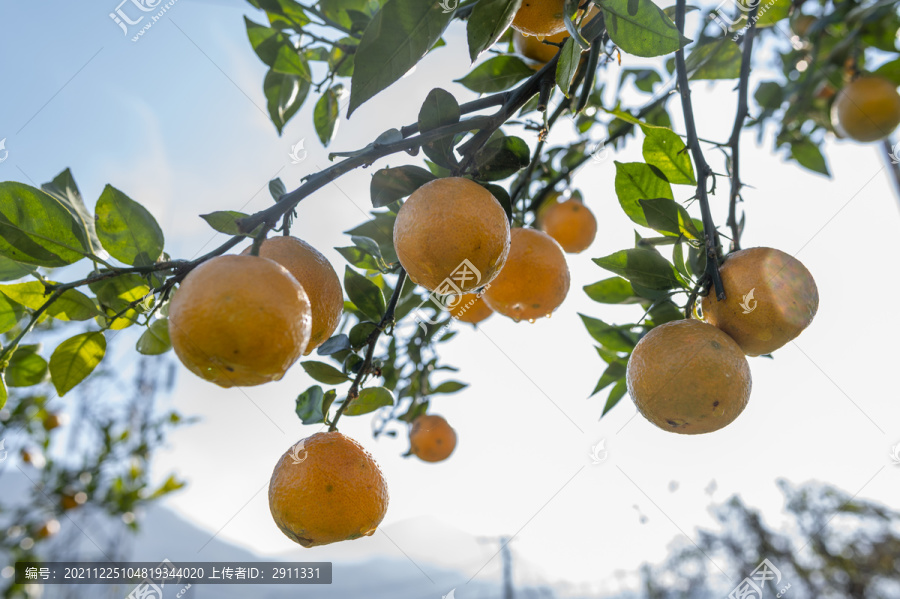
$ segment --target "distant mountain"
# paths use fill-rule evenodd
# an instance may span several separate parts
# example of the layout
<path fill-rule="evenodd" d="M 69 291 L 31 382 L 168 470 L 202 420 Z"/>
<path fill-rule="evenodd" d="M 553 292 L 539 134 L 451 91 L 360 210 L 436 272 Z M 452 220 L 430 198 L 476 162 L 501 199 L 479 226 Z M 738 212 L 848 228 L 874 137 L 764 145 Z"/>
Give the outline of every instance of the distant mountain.
<path fill-rule="evenodd" d="M 332 585 L 195 585 L 185 591 L 181 585 L 167 585 L 162 599 L 173 599 L 181 592 L 181 599 L 283 599 L 300 597 L 315 599 L 441 599 L 455 589 L 452 599 L 502 599 L 499 580 L 466 582 L 485 560 L 485 546 L 472 536 L 430 518 L 418 518 L 396 523 L 378 531 L 374 536 L 346 543 L 311 549 L 302 549 L 275 557 L 265 557 L 216 538 L 210 539 L 210 531 L 201 529 L 163 506 L 151 506 L 143 516 L 139 533 L 131 534 L 121 522 L 106 515 L 79 510 L 71 512 L 73 522 L 62 522 L 61 533 L 45 544 L 44 558 L 50 560 L 105 561 L 99 547 L 117 546 L 118 559 L 158 563 L 166 558 L 174 563 L 194 561 L 330 561 L 334 564 Z M 124 599 L 133 588 L 104 585 L 45 585 L 44 599 Z M 3 500 L 7 505 L 17 497 L 28 500 L 29 481 L 19 473 L 6 471 L 0 478 Z M 556 599 L 557 595 L 549 588 L 516 588 L 516 599 Z M 8 527 L 7 515 L 0 514 L 0 528 Z M 400 546 L 409 558 L 381 557 L 397 555 Z M 471 560 L 446 557 L 470 554 Z"/>

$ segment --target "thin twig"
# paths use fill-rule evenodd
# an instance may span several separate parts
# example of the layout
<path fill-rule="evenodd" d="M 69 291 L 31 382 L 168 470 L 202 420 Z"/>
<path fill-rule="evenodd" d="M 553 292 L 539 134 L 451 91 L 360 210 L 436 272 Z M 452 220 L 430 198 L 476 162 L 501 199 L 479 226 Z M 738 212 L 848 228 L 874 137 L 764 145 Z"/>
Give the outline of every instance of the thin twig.
<path fill-rule="evenodd" d="M 367 348 L 364 360 L 357 373 L 344 401 L 338 409 L 329 427 L 329 431 L 335 431 L 340 418 L 349 405 L 359 396 L 359 388 L 362 381 L 371 369 L 375 347 L 380 336 L 389 326 L 393 327 L 395 310 L 407 275 L 405 270 L 401 268 L 399 272 L 397 281 L 385 312 L 376 328 L 367 337 Z"/>
<path fill-rule="evenodd" d="M 697 198 L 700 205 L 705 237 L 705 249 L 707 256 L 706 273 L 711 277 L 718 300 L 725 300 L 725 294 L 718 268 L 718 240 L 715 226 L 710 211 L 707 187 L 707 179 L 713 172 L 704 158 L 697 134 L 687 70 L 685 63 L 684 47 L 676 51 L 675 57 L 679 91 L 681 96 L 687 139 L 687 144 L 691 151 L 697 171 Z M 676 26 L 680 33 L 684 34 L 686 4 L 685 0 L 676 0 Z"/>
<path fill-rule="evenodd" d="M 749 25 L 744 37 L 738 92 L 738 106 L 733 129 L 728 144 L 731 149 L 731 183 L 728 218 L 726 223 L 730 228 L 732 236 L 730 251 L 740 250 L 740 238 L 741 232 L 736 213 L 736 205 L 741 196 L 742 183 L 740 177 L 740 138 L 748 112 L 748 93 L 753 45 L 756 31 L 757 14 L 761 3 L 757 2 L 748 15 Z"/>

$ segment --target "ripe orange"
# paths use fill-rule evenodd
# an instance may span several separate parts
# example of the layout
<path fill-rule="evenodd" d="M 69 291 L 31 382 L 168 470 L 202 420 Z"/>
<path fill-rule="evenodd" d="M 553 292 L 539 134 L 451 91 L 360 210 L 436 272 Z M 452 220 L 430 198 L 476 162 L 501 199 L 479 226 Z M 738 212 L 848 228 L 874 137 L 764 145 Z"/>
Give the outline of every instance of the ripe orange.
<path fill-rule="evenodd" d="M 882 139 L 891 134 L 900 122 L 900 97 L 893 83 L 880 76 L 863 76 L 847 84 L 837 95 L 832 105 L 831 114 L 832 125 L 838 134 L 862 142 L 870 142 Z"/>
<path fill-rule="evenodd" d="M 512 28 L 525 35 L 536 36 L 540 38 L 547 37 L 565 30 L 564 14 L 565 0 L 524 0 L 511 23 Z"/>
<path fill-rule="evenodd" d="M 555 34 L 544 37 L 543 41 L 532 35 L 524 35 L 518 31 L 513 30 L 513 43 L 516 50 L 519 54 L 540 64 L 535 66 L 538 68 L 553 59 L 560 47 L 543 42 L 550 42 L 554 44 L 562 44 L 570 36 L 563 23 L 563 30 Z M 596 5 L 592 4 L 585 22 L 591 19 L 599 10 Z"/>
<path fill-rule="evenodd" d="M 276 262 L 287 269 L 294 278 L 300 283 L 307 295 L 311 306 L 312 324 L 310 340 L 303 355 L 308 355 L 331 336 L 339 324 L 343 308 L 343 291 L 339 277 L 325 256 L 309 244 L 295 237 L 277 236 L 266 239 L 260 246 L 259 256 Z M 243 254 L 249 254 L 251 248 L 247 248 Z"/>
<path fill-rule="evenodd" d="M 458 291 L 443 286 L 446 279 L 451 279 L 459 291 L 472 291 L 492 281 L 503 266 L 509 251 L 510 235 L 506 214 L 499 202 L 485 188 L 470 180 L 458 177 L 449 177 L 431 181 L 413 192 L 398 212 L 393 231 L 395 249 L 401 263 L 412 281 L 432 291 L 439 290 L 445 295 Z"/>
<path fill-rule="evenodd" d="M 57 428 L 63 425 L 67 421 L 65 415 L 61 415 L 56 413 L 49 413 L 45 415 L 42 421 L 43 428 L 48 432 Z"/>
<path fill-rule="evenodd" d="M 254 256 L 228 255 L 214 258 L 202 264 L 190 272 L 181 284 L 169 307 L 169 334 L 175 353 L 186 367 L 199 376 L 223 387 L 257 385 L 280 379 L 291 365 L 302 355 L 310 338 L 311 324 L 310 302 L 303 288 L 285 268 L 271 260 Z"/>
<path fill-rule="evenodd" d="M 790 255 L 772 248 L 753 248 L 735 252 L 727 257 L 719 271 L 727 298 L 718 302 L 713 293 L 702 299 L 701 306 L 704 319 L 732 337 L 747 355 L 754 356 L 770 353 L 797 337 L 812 321 L 817 311 L 819 298 L 815 281 L 804 265 Z"/>
<path fill-rule="evenodd" d="M 486 319 L 494 313 L 491 309 L 480 295 L 471 293 L 460 295 L 458 304 L 450 310 L 452 316 L 460 321 L 472 324 L 476 324 Z"/>
<path fill-rule="evenodd" d="M 558 243 L 545 233 L 532 229 L 516 228 L 512 230 L 510 252 L 506 264 L 498 277 L 485 292 L 483 298 L 491 309 L 517 321 L 524 319 L 531 320 L 548 316 L 565 300 L 570 284 L 570 277 L 564 254 Z"/>
<path fill-rule="evenodd" d="M 592 212 L 581 202 L 575 199 L 570 199 L 563 202 L 550 205 L 542 215 L 540 226 L 542 230 L 555 239 L 567 253 L 580 253 L 589 247 L 595 238 L 597 230 L 597 222 Z"/>
<path fill-rule="evenodd" d="M 627 365 L 626 381 L 629 394 L 642 415 L 658 427 L 668 431 L 684 434 L 697 434 L 715 431 L 725 427 L 737 418 L 746 406 L 751 390 L 751 374 L 746 358 L 736 342 L 717 328 L 697 320 L 676 320 L 657 326 L 644 336 L 635 347 Z"/>
<path fill-rule="evenodd" d="M 42 525 L 40 529 L 36 532 L 35 537 L 39 539 L 44 539 L 53 536 L 60 530 L 60 522 L 54 518 L 51 518 Z"/>
<path fill-rule="evenodd" d="M 372 535 L 385 516 L 389 499 L 387 485 L 382 473 L 374 459 L 359 443 L 336 431 L 313 434 L 289 449 L 278 462 L 271 477 L 268 494 L 270 510 L 275 523 L 284 534 L 304 547 L 312 547 Z"/>
<path fill-rule="evenodd" d="M 545 43 L 534 36 L 529 35 L 527 36 L 514 30 L 513 35 L 513 43 L 516 51 L 523 56 L 540 64 L 534 66 L 539 67 L 553 59 L 556 54 L 559 50 L 559 47 Z M 544 38 L 544 41 L 551 42 L 558 44 L 564 42 L 569 33 L 565 30 L 556 34 Z"/>
<path fill-rule="evenodd" d="M 411 426 L 409 435 L 411 447 L 410 451 L 420 459 L 427 462 L 438 462 L 447 459 L 455 449 L 457 441 L 456 433 L 443 417 L 437 415 L 423 414 L 415 419 Z"/>

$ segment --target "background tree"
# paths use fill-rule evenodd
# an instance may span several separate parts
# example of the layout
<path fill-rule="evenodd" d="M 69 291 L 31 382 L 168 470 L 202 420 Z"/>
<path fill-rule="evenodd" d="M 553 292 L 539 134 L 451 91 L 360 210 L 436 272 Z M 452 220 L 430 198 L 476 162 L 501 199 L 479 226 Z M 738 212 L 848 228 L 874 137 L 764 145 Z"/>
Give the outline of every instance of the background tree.
<path fill-rule="evenodd" d="M 765 522 L 760 513 L 735 496 L 713 510 L 722 529 L 715 531 L 701 531 L 696 544 L 675 549 L 665 563 L 659 566 L 646 566 L 642 571 L 644 594 L 648 599 L 665 599 L 722 596 L 751 574 L 765 558 L 780 571 L 781 580 L 772 579 L 765 583 L 765 596 L 774 596 L 790 585 L 784 596 L 795 597 L 848 597 L 864 599 L 896 597 L 900 570 L 900 514 L 886 506 L 858 499 L 827 485 L 812 482 L 796 487 L 782 480 L 780 485 L 785 497 L 787 521 L 775 527 Z M 731 588 L 720 588 L 710 582 L 723 579 L 717 567 L 725 570 L 732 580 Z"/>

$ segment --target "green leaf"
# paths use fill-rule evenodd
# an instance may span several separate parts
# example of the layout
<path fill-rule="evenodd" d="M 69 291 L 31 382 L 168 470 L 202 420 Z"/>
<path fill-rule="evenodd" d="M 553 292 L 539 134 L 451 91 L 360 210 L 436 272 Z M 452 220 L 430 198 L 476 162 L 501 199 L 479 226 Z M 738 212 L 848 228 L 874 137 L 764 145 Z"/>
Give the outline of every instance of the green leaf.
<path fill-rule="evenodd" d="M 617 360 L 610 363 L 607 368 L 601 376 L 591 395 L 592 396 L 608 386 L 623 378 L 626 373 L 626 364 L 619 360 Z"/>
<path fill-rule="evenodd" d="M 155 263 L 162 253 L 164 242 L 163 233 L 153 216 L 141 205 L 108 184 L 99 198 L 95 209 L 97 233 L 103 246 L 111 256 L 128 265 L 149 265 Z"/>
<path fill-rule="evenodd" d="M 263 88 L 267 101 L 267 107 L 272 123 L 276 126 L 279 136 L 283 131 L 286 123 L 293 117 L 303 104 L 310 90 L 310 83 L 301 77 L 279 73 L 269 69 L 264 79 Z"/>
<path fill-rule="evenodd" d="M 0 334 L 5 333 L 13 329 L 24 314 L 24 307 L 13 301 L 3 294 L 0 294 Z"/>
<path fill-rule="evenodd" d="M 766 4 L 766 11 L 760 15 L 756 25 L 759 29 L 771 27 L 780 21 L 788 17 L 792 6 L 792 0 L 772 0 L 771 3 Z M 889 50 L 894 51 L 893 46 Z"/>
<path fill-rule="evenodd" d="M 90 319 L 99 314 L 92 300 L 84 294 L 74 289 L 67 289 L 46 309 L 45 314 L 62 321 L 82 321 Z M 37 281 L 0 285 L 0 293 L 21 305 L 33 310 L 37 310 L 46 302 L 50 295 L 45 293 L 44 283 Z"/>
<path fill-rule="evenodd" d="M 387 0 L 365 29 L 355 55 L 355 67 L 351 81 L 351 92 L 348 116 L 366 101 L 399 79 L 421 60 L 438 41 L 456 11 L 444 12 L 439 2 L 423 2 L 419 0 Z"/>
<path fill-rule="evenodd" d="M 276 29 L 258 24 L 250 20 L 246 16 L 244 17 L 248 38 L 254 51 L 263 63 L 272 68 L 278 59 L 280 50 L 286 46 L 291 47 L 289 39 L 281 32 Z"/>
<path fill-rule="evenodd" d="M 310 82 L 311 76 L 309 66 L 304 56 L 298 53 L 298 50 L 289 44 L 284 44 L 278 49 L 274 63 L 270 65 L 272 70 L 278 73 L 300 77 Z"/>
<path fill-rule="evenodd" d="M 795 160 L 802 166 L 810 170 L 824 175 L 830 177 L 830 173 L 825 159 L 818 146 L 807 138 L 798 142 L 791 143 L 791 158 Z"/>
<path fill-rule="evenodd" d="M 259 230 L 258 228 L 252 233 L 242 233 L 238 226 L 237 221 L 246 217 L 249 215 L 237 211 L 228 210 L 224 211 L 218 211 L 200 216 L 216 231 L 230 236 L 243 235 L 252 236 Z"/>
<path fill-rule="evenodd" d="M 136 348 L 138 352 L 144 355 L 159 355 L 165 353 L 171 349 L 172 345 L 169 337 L 168 324 L 168 319 L 158 319 L 153 321 L 143 333 L 136 343 Z"/>
<path fill-rule="evenodd" d="M 601 0 L 601 7 L 610 38 L 621 50 L 635 56 L 650 57 L 660 56 L 674 52 L 691 41 L 679 33 L 673 21 L 658 7 L 650 0 Z"/>
<path fill-rule="evenodd" d="M 512 136 L 494 138 L 475 154 L 476 172 L 476 178 L 483 181 L 502 180 L 514 174 L 529 164 L 530 160 L 530 149 L 525 141 L 518 137 Z"/>
<path fill-rule="evenodd" d="M 87 377 L 97 366 L 104 357 L 106 349 L 106 341 L 104 335 L 100 332 L 87 332 L 72 337 L 61 343 L 55 350 L 51 356 L 49 366 L 52 381 L 60 396 L 64 395 Z"/>
<path fill-rule="evenodd" d="M 499 55 L 482 62 L 464 77 L 455 81 L 478 93 L 493 93 L 509 89 L 519 82 L 533 75 L 535 71 L 518 57 L 511 55 Z"/>
<path fill-rule="evenodd" d="M 601 417 L 607 413 L 620 401 L 627 391 L 627 386 L 625 378 L 619 380 L 610 392 L 602 413 Z"/>
<path fill-rule="evenodd" d="M 350 379 L 338 369 L 326 363 L 314 361 L 301 362 L 301 366 L 308 375 L 315 380 L 322 383 L 332 385 L 340 384 L 346 382 Z"/>
<path fill-rule="evenodd" d="M 408 196 L 418 188 L 436 178 L 428 170 L 412 165 L 407 165 L 399 167 L 379 169 L 374 175 L 370 185 L 370 190 L 373 206 L 377 208 L 387 206 L 399 200 Z"/>
<path fill-rule="evenodd" d="M 713 41 L 696 46 L 686 58 L 685 63 L 686 68 L 690 75 L 691 79 L 702 80 L 734 79 L 739 77 L 742 54 L 740 46 L 731 40 L 731 36 L 725 36 Z"/>
<path fill-rule="evenodd" d="M 339 100 L 343 87 L 340 83 L 328 89 L 328 90 L 321 95 L 315 106 L 313 117 L 316 132 L 323 145 L 327 147 L 336 133 L 339 115 Z"/>
<path fill-rule="evenodd" d="M 581 57 L 582 50 L 572 37 L 568 37 L 564 43 L 560 51 L 555 76 L 557 84 L 566 97 L 569 97 L 569 92 L 573 78 L 578 68 Z"/>
<path fill-rule="evenodd" d="M 8 392 L 3 373 L 0 371 L 0 410 L 5 406 L 8 399 Z"/>
<path fill-rule="evenodd" d="M 375 323 L 364 321 L 353 326 L 349 334 L 349 338 L 352 348 L 361 348 L 366 344 L 368 337 L 377 327 Z"/>
<path fill-rule="evenodd" d="M 379 408 L 394 405 L 394 397 L 390 390 L 383 387 L 369 387 L 360 391 L 359 396 L 351 402 L 343 413 L 348 416 L 354 416 L 369 413 Z"/>
<path fill-rule="evenodd" d="M 472 13 L 467 22 L 467 37 L 470 59 L 474 62 L 477 57 L 496 42 L 508 28 L 521 5 L 522 0 L 480 0 L 474 7 Z"/>
<path fill-rule="evenodd" d="M 372 239 L 376 241 L 386 262 L 395 262 L 398 260 L 393 245 L 393 228 L 396 215 L 388 211 L 374 213 L 371 219 L 344 233 L 351 235 L 364 236 Z"/>
<path fill-rule="evenodd" d="M 645 163 L 622 163 L 615 161 L 616 170 L 615 183 L 615 189 L 620 205 L 632 221 L 643 226 L 648 226 L 646 218 L 638 200 L 645 199 L 665 198 L 673 199 L 673 194 L 669 182 L 661 177 L 661 173 Z"/>
<path fill-rule="evenodd" d="M 36 266 L 57 267 L 74 263 L 89 254 L 89 246 L 82 227 L 60 200 L 38 189 L 16 182 L 2 182 L 0 186 L 0 255 L 19 262 Z"/>
<path fill-rule="evenodd" d="M 35 345 L 23 345 L 18 348 L 10 358 L 6 373 L 6 384 L 10 387 L 26 387 L 36 385 L 42 382 L 46 379 L 48 368 L 47 361 L 37 353 L 39 346 Z"/>
<path fill-rule="evenodd" d="M 621 250 L 605 257 L 593 259 L 596 264 L 627 279 L 632 282 L 652 289 L 661 290 L 670 289 L 681 286 L 671 264 L 658 253 L 652 250 L 640 248 Z"/>
<path fill-rule="evenodd" d="M 334 248 L 353 266 L 364 270 L 375 271 L 380 271 L 386 267 L 384 260 L 380 261 L 375 257 L 355 246 L 345 247 Z"/>
<path fill-rule="evenodd" d="M 33 273 L 36 271 L 36 267 L 31 265 L 23 264 L 7 258 L 0 256 L 0 281 L 11 281 L 20 279 Z"/>
<path fill-rule="evenodd" d="M 141 306 L 136 302 L 140 302 L 150 293 L 150 287 L 144 278 L 136 274 L 126 274 L 89 284 L 89 288 L 95 293 L 108 318 L 107 327 L 116 330 L 126 328 L 135 322 L 142 311 Z M 119 314 L 115 321 L 111 318 Z"/>
<path fill-rule="evenodd" d="M 93 254 L 98 255 L 102 254 L 102 246 L 96 234 L 94 219 L 90 212 L 85 205 L 79 190 L 75 182 L 71 171 L 67 168 L 56 176 L 53 180 L 42 185 L 42 190 L 55 197 L 66 207 L 78 223 L 84 232 L 86 241 L 89 249 Z"/>
<path fill-rule="evenodd" d="M 630 283 L 626 280 L 620 277 L 611 277 L 583 287 L 584 290 L 592 300 L 600 303 L 613 304 L 624 304 L 637 303 L 641 300 L 636 295 Z"/>
<path fill-rule="evenodd" d="M 701 236 L 696 229 L 692 220 L 685 208 L 673 200 L 666 198 L 656 198 L 658 199 L 638 200 L 650 228 L 665 234 L 682 235 L 689 239 L 699 240 Z"/>
<path fill-rule="evenodd" d="M 890 61 L 884 64 L 874 71 L 874 74 L 886 78 L 897 86 L 900 86 L 900 59 L 895 59 L 897 60 Z"/>
<path fill-rule="evenodd" d="M 659 169 L 670 183 L 696 185 L 695 175 L 690 156 L 685 144 L 679 135 L 667 128 L 645 126 L 641 128 L 645 134 L 642 150 L 643 156 L 647 163 Z"/>
<path fill-rule="evenodd" d="M 175 475 L 170 475 L 164 483 L 147 496 L 147 500 L 153 500 L 166 495 L 184 487 L 186 483 L 177 480 Z"/>
<path fill-rule="evenodd" d="M 420 133 L 459 122 L 461 114 L 458 102 L 452 94 L 440 88 L 434 88 L 427 96 L 418 114 L 418 123 Z M 447 135 L 423 146 L 423 152 L 438 164 L 447 168 L 454 168 L 456 161 L 453 151 L 455 139 L 453 135 Z"/>
<path fill-rule="evenodd" d="M 613 351 L 619 351 L 630 352 L 633 348 L 636 342 L 635 336 L 629 332 L 617 327 L 611 326 L 601 320 L 578 313 L 592 338 L 606 348 Z"/>
<path fill-rule="evenodd" d="M 339 334 L 330 338 L 317 348 L 317 355 L 330 355 L 351 349 L 350 341 L 347 335 L 343 334 Z"/>
<path fill-rule="evenodd" d="M 386 308 L 382 292 L 374 282 L 350 268 L 345 267 L 344 285 L 348 298 L 360 311 L 373 321 L 379 322 Z"/>
<path fill-rule="evenodd" d="M 469 386 L 468 384 L 457 381 L 454 381 L 446 381 L 440 384 L 431 391 L 431 394 L 449 394 L 457 392 Z"/>
<path fill-rule="evenodd" d="M 324 396 L 323 389 L 317 385 L 311 387 L 299 395 L 296 400 L 295 412 L 304 425 L 324 423 L 324 415 L 323 404 Z"/>

